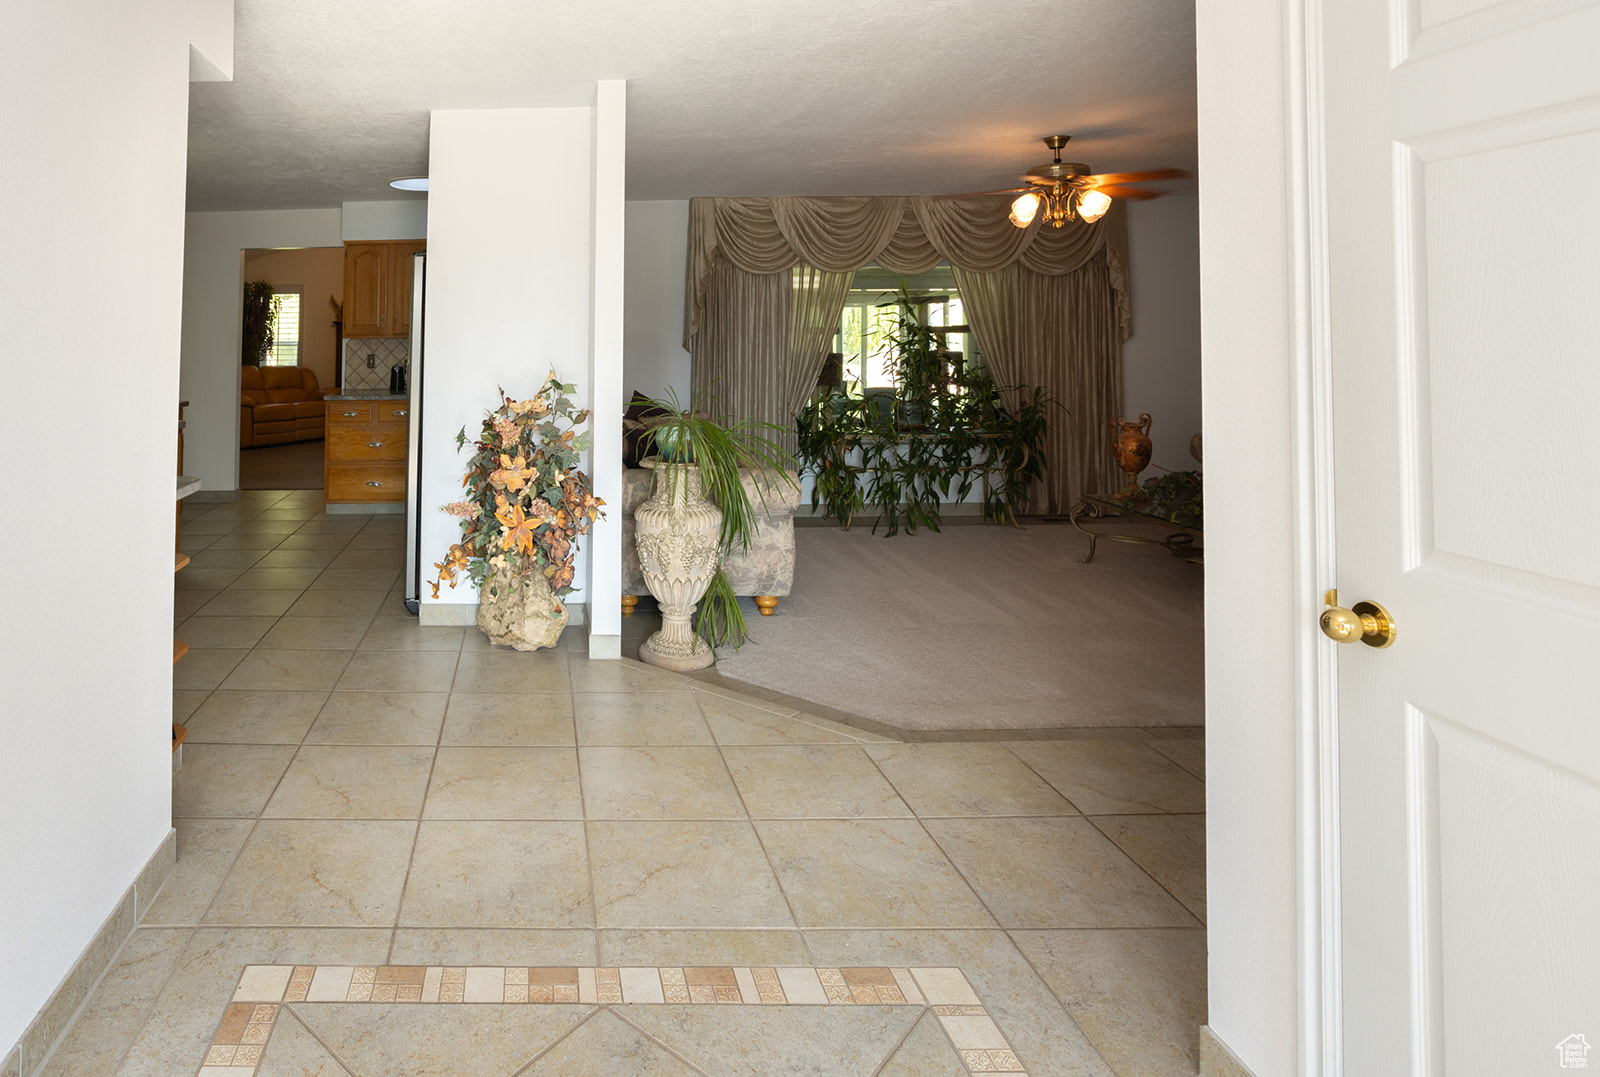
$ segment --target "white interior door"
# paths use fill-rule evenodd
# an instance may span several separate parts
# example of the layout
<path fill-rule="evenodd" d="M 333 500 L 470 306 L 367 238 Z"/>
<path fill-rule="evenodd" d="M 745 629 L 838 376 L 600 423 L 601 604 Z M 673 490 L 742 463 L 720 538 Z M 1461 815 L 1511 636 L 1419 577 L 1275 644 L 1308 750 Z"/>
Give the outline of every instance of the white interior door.
<path fill-rule="evenodd" d="M 1600 4 L 1575 0 L 1324 0 L 1320 19 L 1336 478 L 1337 580 L 1341 605 L 1368 598 L 1388 607 L 1399 630 L 1390 650 L 1345 644 L 1338 653 L 1344 1074 L 1512 1077 L 1562 1072 L 1594 1045 L 1588 1068 L 1600 1069 L 1600 446 Z"/>

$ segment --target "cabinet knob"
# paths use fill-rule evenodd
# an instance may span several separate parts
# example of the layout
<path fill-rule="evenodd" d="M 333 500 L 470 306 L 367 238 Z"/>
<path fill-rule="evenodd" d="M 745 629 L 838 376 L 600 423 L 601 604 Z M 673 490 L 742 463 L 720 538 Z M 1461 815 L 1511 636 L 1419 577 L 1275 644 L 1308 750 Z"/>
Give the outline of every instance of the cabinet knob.
<path fill-rule="evenodd" d="M 390 413 L 395 417 L 406 417 L 408 411 L 402 410 L 397 410 Z"/>
<path fill-rule="evenodd" d="M 383 483 L 380 481 L 367 481 L 366 485 L 370 487 L 382 487 Z"/>
<path fill-rule="evenodd" d="M 340 414 L 344 417 L 354 417 L 359 413 L 355 411 L 345 411 Z"/>
<path fill-rule="evenodd" d="M 373 448 L 377 448 L 382 447 L 383 443 L 381 442 L 375 441 L 367 443 L 367 447 Z"/>

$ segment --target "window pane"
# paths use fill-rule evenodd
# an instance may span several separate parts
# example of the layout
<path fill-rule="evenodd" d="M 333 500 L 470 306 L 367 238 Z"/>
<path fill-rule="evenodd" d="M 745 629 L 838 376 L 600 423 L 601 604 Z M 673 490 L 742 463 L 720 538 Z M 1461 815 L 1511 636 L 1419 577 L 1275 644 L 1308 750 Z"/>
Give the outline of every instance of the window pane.
<path fill-rule="evenodd" d="M 273 303 L 277 313 L 274 336 L 274 343 L 266 358 L 266 365 L 287 366 L 298 365 L 301 328 L 301 294 L 297 292 L 279 292 L 274 295 Z"/>
<path fill-rule="evenodd" d="M 858 271 L 842 312 L 833 348 L 844 356 L 845 391 L 859 395 L 863 390 L 896 388 L 897 381 L 887 369 L 889 357 L 888 338 L 899 320 L 900 308 L 895 300 L 903 286 L 915 297 L 917 316 L 931 327 L 959 327 L 958 331 L 943 334 L 945 350 L 962 354 L 964 362 L 973 362 L 977 357 L 971 354 L 972 337 L 965 330 L 967 318 L 948 265 L 909 278 L 870 266 Z"/>
<path fill-rule="evenodd" d="M 842 309 L 840 330 L 836 350 L 844 356 L 844 378 L 847 388 L 854 386 L 858 389 L 862 370 L 861 358 L 862 350 L 863 310 L 859 303 L 849 303 Z"/>
<path fill-rule="evenodd" d="M 888 370 L 890 351 L 888 339 L 898 320 L 898 307 L 891 303 L 885 306 L 873 306 L 867 310 L 867 320 L 864 335 L 865 370 L 866 374 L 864 383 L 866 388 L 892 387 L 897 383 Z"/>

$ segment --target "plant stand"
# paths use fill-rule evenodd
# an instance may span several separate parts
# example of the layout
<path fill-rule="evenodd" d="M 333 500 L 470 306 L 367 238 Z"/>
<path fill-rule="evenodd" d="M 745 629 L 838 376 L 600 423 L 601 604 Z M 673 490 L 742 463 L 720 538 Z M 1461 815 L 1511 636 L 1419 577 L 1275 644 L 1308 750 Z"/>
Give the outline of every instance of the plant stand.
<path fill-rule="evenodd" d="M 1159 515 L 1136 507 L 1125 510 L 1121 503 L 1111 499 L 1084 496 L 1070 507 L 1068 519 L 1071 525 L 1090 539 L 1089 550 L 1079 563 L 1091 563 L 1095 555 L 1098 538 L 1102 536 L 1119 542 L 1160 545 L 1176 556 L 1191 563 L 1204 564 L 1203 549 L 1196 545 L 1197 540 L 1203 539 L 1203 530 L 1169 521 Z M 1145 536 L 1091 531 L 1082 526 L 1080 520 L 1131 516 L 1152 520 L 1172 528 L 1179 528 L 1161 540 Z"/>
<path fill-rule="evenodd" d="M 640 646 L 640 661 L 676 672 L 704 669 L 715 662 L 715 652 L 696 633 L 691 618 L 719 566 L 722 511 L 704 497 L 699 468 L 693 465 L 656 462 L 653 494 L 635 513 L 636 543 L 644 582 L 659 602 L 663 626 Z"/>

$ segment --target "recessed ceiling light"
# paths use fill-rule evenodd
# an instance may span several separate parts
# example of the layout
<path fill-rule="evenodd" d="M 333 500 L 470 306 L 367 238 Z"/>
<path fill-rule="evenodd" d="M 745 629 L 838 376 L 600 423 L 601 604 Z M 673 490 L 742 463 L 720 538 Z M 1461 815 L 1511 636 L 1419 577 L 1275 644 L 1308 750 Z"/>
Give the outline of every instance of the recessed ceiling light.
<path fill-rule="evenodd" d="M 397 189 L 408 191 L 419 191 L 426 192 L 429 188 L 429 179 L 425 176 L 398 178 L 390 181 L 390 186 Z"/>

